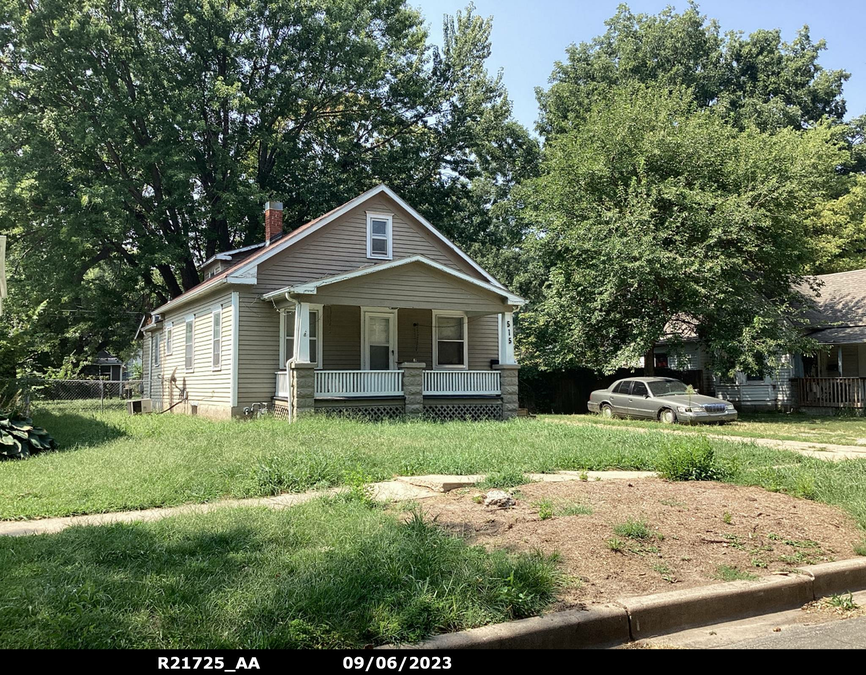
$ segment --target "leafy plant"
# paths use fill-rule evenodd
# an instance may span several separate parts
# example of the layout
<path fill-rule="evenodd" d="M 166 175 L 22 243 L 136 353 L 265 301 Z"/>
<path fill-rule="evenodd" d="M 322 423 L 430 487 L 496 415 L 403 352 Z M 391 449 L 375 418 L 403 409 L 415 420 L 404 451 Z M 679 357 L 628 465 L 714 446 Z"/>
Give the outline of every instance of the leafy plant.
<path fill-rule="evenodd" d="M 538 515 L 540 520 L 545 520 L 549 519 L 553 517 L 553 503 L 549 500 L 543 500 L 538 502 L 534 505 L 538 511 Z"/>
<path fill-rule="evenodd" d="M 707 439 L 703 438 L 698 439 L 690 438 L 688 439 L 672 439 L 667 448 L 662 454 L 658 464 L 658 474 L 664 478 L 674 481 L 693 481 L 720 480 L 726 477 L 727 472 L 717 464 L 714 451 Z"/>
<path fill-rule="evenodd" d="M 839 595 L 835 594 L 826 600 L 827 604 L 845 611 L 852 611 L 858 609 L 859 605 L 853 600 L 853 595 L 850 591 L 847 595 Z"/>
<path fill-rule="evenodd" d="M 44 428 L 34 426 L 29 418 L 21 417 L 5 412 L 0 412 L 0 459 L 24 459 L 38 453 L 56 448 L 56 443 Z"/>
<path fill-rule="evenodd" d="M 616 553 L 622 552 L 624 548 L 624 543 L 620 538 L 614 537 L 607 540 L 607 545 L 610 550 Z"/>

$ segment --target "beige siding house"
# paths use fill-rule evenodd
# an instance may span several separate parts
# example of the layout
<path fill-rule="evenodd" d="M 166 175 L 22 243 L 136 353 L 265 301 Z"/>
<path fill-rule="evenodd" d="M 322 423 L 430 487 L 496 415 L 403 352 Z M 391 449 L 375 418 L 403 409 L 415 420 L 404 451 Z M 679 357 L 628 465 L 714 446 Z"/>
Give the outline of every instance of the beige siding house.
<path fill-rule="evenodd" d="M 146 396 L 152 399 L 154 409 L 223 418 L 247 416 L 264 407 L 290 419 L 313 412 L 358 413 L 371 417 L 422 416 L 443 419 L 503 419 L 517 413 L 517 367 L 514 356 L 512 315 L 524 301 L 511 293 L 386 186 L 381 185 L 289 233 L 282 233 L 282 204 L 269 202 L 265 209 L 266 242 L 217 255 L 202 266 L 203 283 L 156 309 L 144 331 L 143 359 Z"/>

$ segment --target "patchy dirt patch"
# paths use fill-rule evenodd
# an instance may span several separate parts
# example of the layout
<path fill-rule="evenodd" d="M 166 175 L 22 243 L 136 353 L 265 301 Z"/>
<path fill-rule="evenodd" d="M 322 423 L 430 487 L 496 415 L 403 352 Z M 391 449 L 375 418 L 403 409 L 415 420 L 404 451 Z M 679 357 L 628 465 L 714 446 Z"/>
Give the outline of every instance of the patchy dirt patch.
<path fill-rule="evenodd" d="M 855 557 L 851 544 L 861 540 L 861 533 L 850 516 L 833 507 L 755 488 L 708 482 L 674 483 L 658 479 L 641 479 L 636 481 L 532 483 L 513 490 L 518 505 L 508 509 L 486 508 L 478 498 L 485 492 L 472 487 L 424 500 L 422 509 L 441 526 L 475 544 L 512 550 L 539 550 L 560 555 L 565 582 L 557 609 L 743 578 L 751 578 L 789 570 L 794 567 Z"/>

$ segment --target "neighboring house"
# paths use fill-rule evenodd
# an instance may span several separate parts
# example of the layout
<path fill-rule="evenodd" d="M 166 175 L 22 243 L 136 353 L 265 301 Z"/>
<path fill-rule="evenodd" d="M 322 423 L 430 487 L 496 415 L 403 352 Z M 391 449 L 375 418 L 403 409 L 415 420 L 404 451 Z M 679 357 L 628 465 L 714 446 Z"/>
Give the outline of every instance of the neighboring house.
<path fill-rule="evenodd" d="M 124 365 L 122 360 L 101 349 L 93 361 L 83 367 L 81 371 L 82 376 L 89 378 L 117 381 L 123 380 L 124 369 Z"/>
<path fill-rule="evenodd" d="M 708 373 L 705 354 L 692 342 L 686 341 L 684 355 L 670 355 L 671 368 L 701 370 L 708 374 L 707 391 L 747 409 L 766 410 L 814 409 L 827 411 L 838 408 L 866 409 L 866 269 L 852 271 L 817 276 L 822 283 L 817 295 L 805 287 L 800 290 L 814 301 L 815 307 L 808 312 L 807 334 L 821 344 L 821 349 L 813 355 L 794 354 L 782 356 L 782 368 L 763 376 L 737 373 L 731 382 Z M 666 346 L 656 347 L 657 364 L 660 355 L 667 361 Z"/>
<path fill-rule="evenodd" d="M 376 418 L 404 415 L 444 418 L 509 418 L 517 413 L 517 377 L 512 330 L 512 312 L 525 302 L 510 292 L 385 185 L 381 185 L 291 232 L 282 233 L 282 205 L 271 201 L 265 207 L 265 243 L 215 255 L 201 267 L 203 282 L 155 310 L 143 331 L 144 396 L 152 399 L 154 409 L 205 415 L 218 418 L 242 416 L 261 403 L 290 419 L 313 411 L 358 412 Z"/>

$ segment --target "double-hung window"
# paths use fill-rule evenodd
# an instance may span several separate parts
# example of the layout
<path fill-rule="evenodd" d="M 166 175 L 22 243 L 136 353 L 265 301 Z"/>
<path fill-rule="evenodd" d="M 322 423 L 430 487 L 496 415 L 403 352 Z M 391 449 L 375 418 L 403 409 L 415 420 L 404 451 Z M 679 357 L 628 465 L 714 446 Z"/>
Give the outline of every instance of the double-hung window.
<path fill-rule="evenodd" d="M 367 213 L 367 257 L 377 259 L 392 259 L 392 229 L 393 219 L 391 215 Z"/>
<path fill-rule="evenodd" d="M 283 338 L 283 351 L 281 355 L 281 367 L 285 365 L 287 361 L 293 358 L 295 346 L 295 329 L 296 313 L 294 308 L 283 310 L 283 324 L 282 328 Z"/>
<path fill-rule="evenodd" d="M 466 369 L 468 348 L 467 339 L 467 320 L 464 314 L 446 313 L 434 313 L 433 321 L 434 327 L 434 368 L 439 369 Z"/>
<path fill-rule="evenodd" d="M 222 307 L 216 307 L 212 313 L 212 369 L 216 371 L 221 369 L 221 343 L 222 321 L 221 317 L 222 311 Z"/>
<path fill-rule="evenodd" d="M 186 318 L 185 325 L 185 341 L 184 345 L 185 353 L 185 370 L 189 372 L 194 370 L 194 316 L 190 316 Z"/>
<path fill-rule="evenodd" d="M 166 325 L 165 350 L 166 356 L 172 355 L 173 343 L 173 323 L 169 323 Z"/>
<path fill-rule="evenodd" d="M 160 364 L 161 337 L 160 334 L 155 334 L 152 339 L 151 343 L 152 355 L 152 363 L 154 368 L 158 368 Z"/>

